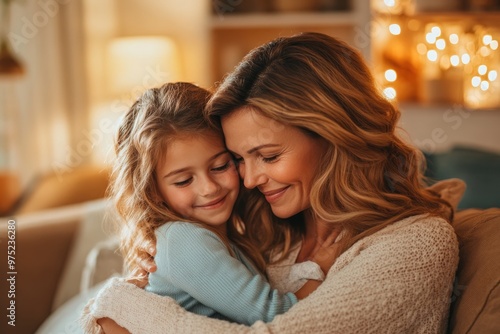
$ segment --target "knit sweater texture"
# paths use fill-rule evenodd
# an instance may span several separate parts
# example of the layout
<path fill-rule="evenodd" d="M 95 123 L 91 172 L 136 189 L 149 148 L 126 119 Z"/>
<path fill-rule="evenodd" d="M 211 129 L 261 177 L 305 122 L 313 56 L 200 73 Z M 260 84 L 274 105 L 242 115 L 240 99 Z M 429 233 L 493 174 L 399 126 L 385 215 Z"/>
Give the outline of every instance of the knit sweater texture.
<path fill-rule="evenodd" d="M 458 243 L 452 226 L 442 219 L 420 215 L 401 220 L 357 242 L 342 254 L 331 268 L 322 285 L 309 296 L 296 304 L 286 313 L 275 317 L 271 323 L 258 321 L 250 327 L 194 314 L 183 309 L 173 299 L 149 293 L 120 279 L 112 279 L 96 298 L 88 303 L 81 318 L 86 333 L 99 333 L 100 329 L 95 320 L 104 317 L 111 318 L 134 334 L 139 333 L 163 334 L 168 333 L 330 333 L 445 333 L 454 276 L 458 263 Z"/>

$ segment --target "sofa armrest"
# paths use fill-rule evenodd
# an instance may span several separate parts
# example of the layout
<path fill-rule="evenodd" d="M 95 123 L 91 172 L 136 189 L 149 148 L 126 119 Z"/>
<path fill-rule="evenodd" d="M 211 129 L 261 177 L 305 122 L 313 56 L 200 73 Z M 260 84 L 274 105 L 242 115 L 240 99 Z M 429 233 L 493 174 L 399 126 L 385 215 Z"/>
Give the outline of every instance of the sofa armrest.
<path fill-rule="evenodd" d="M 101 199 L 94 201 L 26 214 L 22 214 L 11 218 L 2 218 L 0 222 L 0 230 L 2 254 L 7 254 L 7 232 L 9 219 L 15 221 L 15 273 L 15 291 L 15 329 L 21 333 L 33 333 L 51 313 L 53 309 L 75 295 L 79 293 L 82 272 L 88 252 L 97 243 L 108 237 L 103 225 L 104 217 L 108 215 L 109 201 Z M 11 332 L 12 328 L 5 321 L 1 321 L 0 332 L 5 333 Z M 2 306 L 4 310 L 8 307 L 9 300 L 3 296 L 2 301 Z M 7 268 L 7 256 L 2 256 L 3 268 Z"/>
<path fill-rule="evenodd" d="M 75 208 L 66 208 L 59 210 L 52 210 L 35 214 L 15 217 L 11 219 L 15 221 L 15 273 L 15 300 L 15 318 L 16 330 L 20 333 L 33 333 L 36 329 L 50 314 L 56 289 L 79 224 L 80 216 Z M 2 248 L 1 254 L 7 254 L 7 233 L 8 219 L 2 218 L 0 222 L 0 244 Z M 12 330 L 6 321 L 1 321 L 0 332 L 7 333 Z M 3 296 L 1 309 L 6 310 L 10 301 Z M 7 268 L 7 256 L 2 256 L 2 268 Z"/>
<path fill-rule="evenodd" d="M 460 248 L 460 259 L 452 299 L 450 318 L 449 333 L 457 334 L 466 333 L 500 333 L 500 250 L 500 209 L 494 208 L 486 210 L 468 209 L 457 213 L 453 222 L 454 227 L 458 237 Z"/>

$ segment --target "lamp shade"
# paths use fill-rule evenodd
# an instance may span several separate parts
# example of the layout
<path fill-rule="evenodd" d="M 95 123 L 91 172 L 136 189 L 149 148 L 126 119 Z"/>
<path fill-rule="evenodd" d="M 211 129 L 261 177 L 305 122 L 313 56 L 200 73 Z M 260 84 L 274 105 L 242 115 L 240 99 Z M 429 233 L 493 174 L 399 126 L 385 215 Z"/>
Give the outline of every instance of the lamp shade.
<path fill-rule="evenodd" d="M 112 39 L 107 48 L 107 70 L 108 86 L 112 95 L 135 94 L 149 88 L 159 86 L 167 82 L 179 81 L 181 77 L 181 72 L 177 46 L 173 40 L 167 37 L 145 36 L 139 37 L 124 37 Z"/>

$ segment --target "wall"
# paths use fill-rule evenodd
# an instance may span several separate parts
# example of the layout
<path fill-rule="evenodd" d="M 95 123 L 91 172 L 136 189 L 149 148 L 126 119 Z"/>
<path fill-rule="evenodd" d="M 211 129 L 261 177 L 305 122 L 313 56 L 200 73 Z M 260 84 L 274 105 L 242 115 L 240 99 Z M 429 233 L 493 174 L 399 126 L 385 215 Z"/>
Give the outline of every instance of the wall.
<path fill-rule="evenodd" d="M 150 0 L 139 1 L 129 0 L 110 1 L 105 7 L 100 6 L 95 14 L 101 26 L 105 24 L 103 28 L 105 38 L 116 36 L 155 35 L 165 34 L 174 38 L 178 41 L 181 54 L 184 75 L 183 80 L 197 83 L 205 87 L 210 87 L 214 84 L 210 80 L 211 71 L 209 18 L 211 2 L 200 0 L 172 0 L 168 1 Z M 423 149 L 430 151 L 441 151 L 457 144 L 474 146 L 500 152 L 500 110 L 469 111 L 464 109 L 442 106 L 433 106 L 411 105 L 401 105 L 402 115 L 401 124 L 415 144 Z M 99 65 L 97 60 L 94 73 L 98 72 Z M 95 87 L 102 86 L 102 82 L 95 82 Z M 100 3 L 96 0 L 85 0 L 89 2 Z"/>
<path fill-rule="evenodd" d="M 182 60 L 183 80 L 196 83 L 202 86 L 207 87 L 211 85 L 209 81 L 209 51 L 210 45 L 207 27 L 211 2 L 202 0 L 171 0 L 167 1 L 149 0 L 138 1 L 132 0 L 121 0 L 117 2 L 116 11 L 118 23 L 116 34 L 120 36 L 153 35 L 166 35 L 175 39 L 178 43 Z"/>
<path fill-rule="evenodd" d="M 455 145 L 462 145 L 480 148 L 500 153 L 500 110 L 470 110 L 459 107 L 411 105 L 407 104 L 399 107 L 402 113 L 401 121 L 401 125 L 410 137 L 411 141 L 423 150 L 430 152 L 437 152 L 445 150 Z"/>

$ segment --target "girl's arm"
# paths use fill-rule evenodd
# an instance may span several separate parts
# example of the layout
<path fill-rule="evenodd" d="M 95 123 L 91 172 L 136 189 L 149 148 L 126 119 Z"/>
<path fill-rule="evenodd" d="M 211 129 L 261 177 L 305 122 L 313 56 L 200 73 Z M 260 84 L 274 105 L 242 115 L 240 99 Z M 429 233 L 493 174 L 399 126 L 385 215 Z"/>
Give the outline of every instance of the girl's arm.
<path fill-rule="evenodd" d="M 292 293 L 281 294 L 268 283 L 265 278 L 254 269 L 249 269 L 239 260 L 231 255 L 227 247 L 216 234 L 202 227 L 189 223 L 173 223 L 164 230 L 160 230 L 157 234 L 157 253 L 156 260 L 159 270 L 150 276 L 150 285 L 147 290 L 164 295 L 173 295 L 167 291 L 163 290 L 166 284 L 174 286 L 177 291 L 183 291 L 200 303 L 234 321 L 244 324 L 252 324 L 259 319 L 269 323 L 277 314 L 284 313 L 297 302 L 297 297 Z"/>

